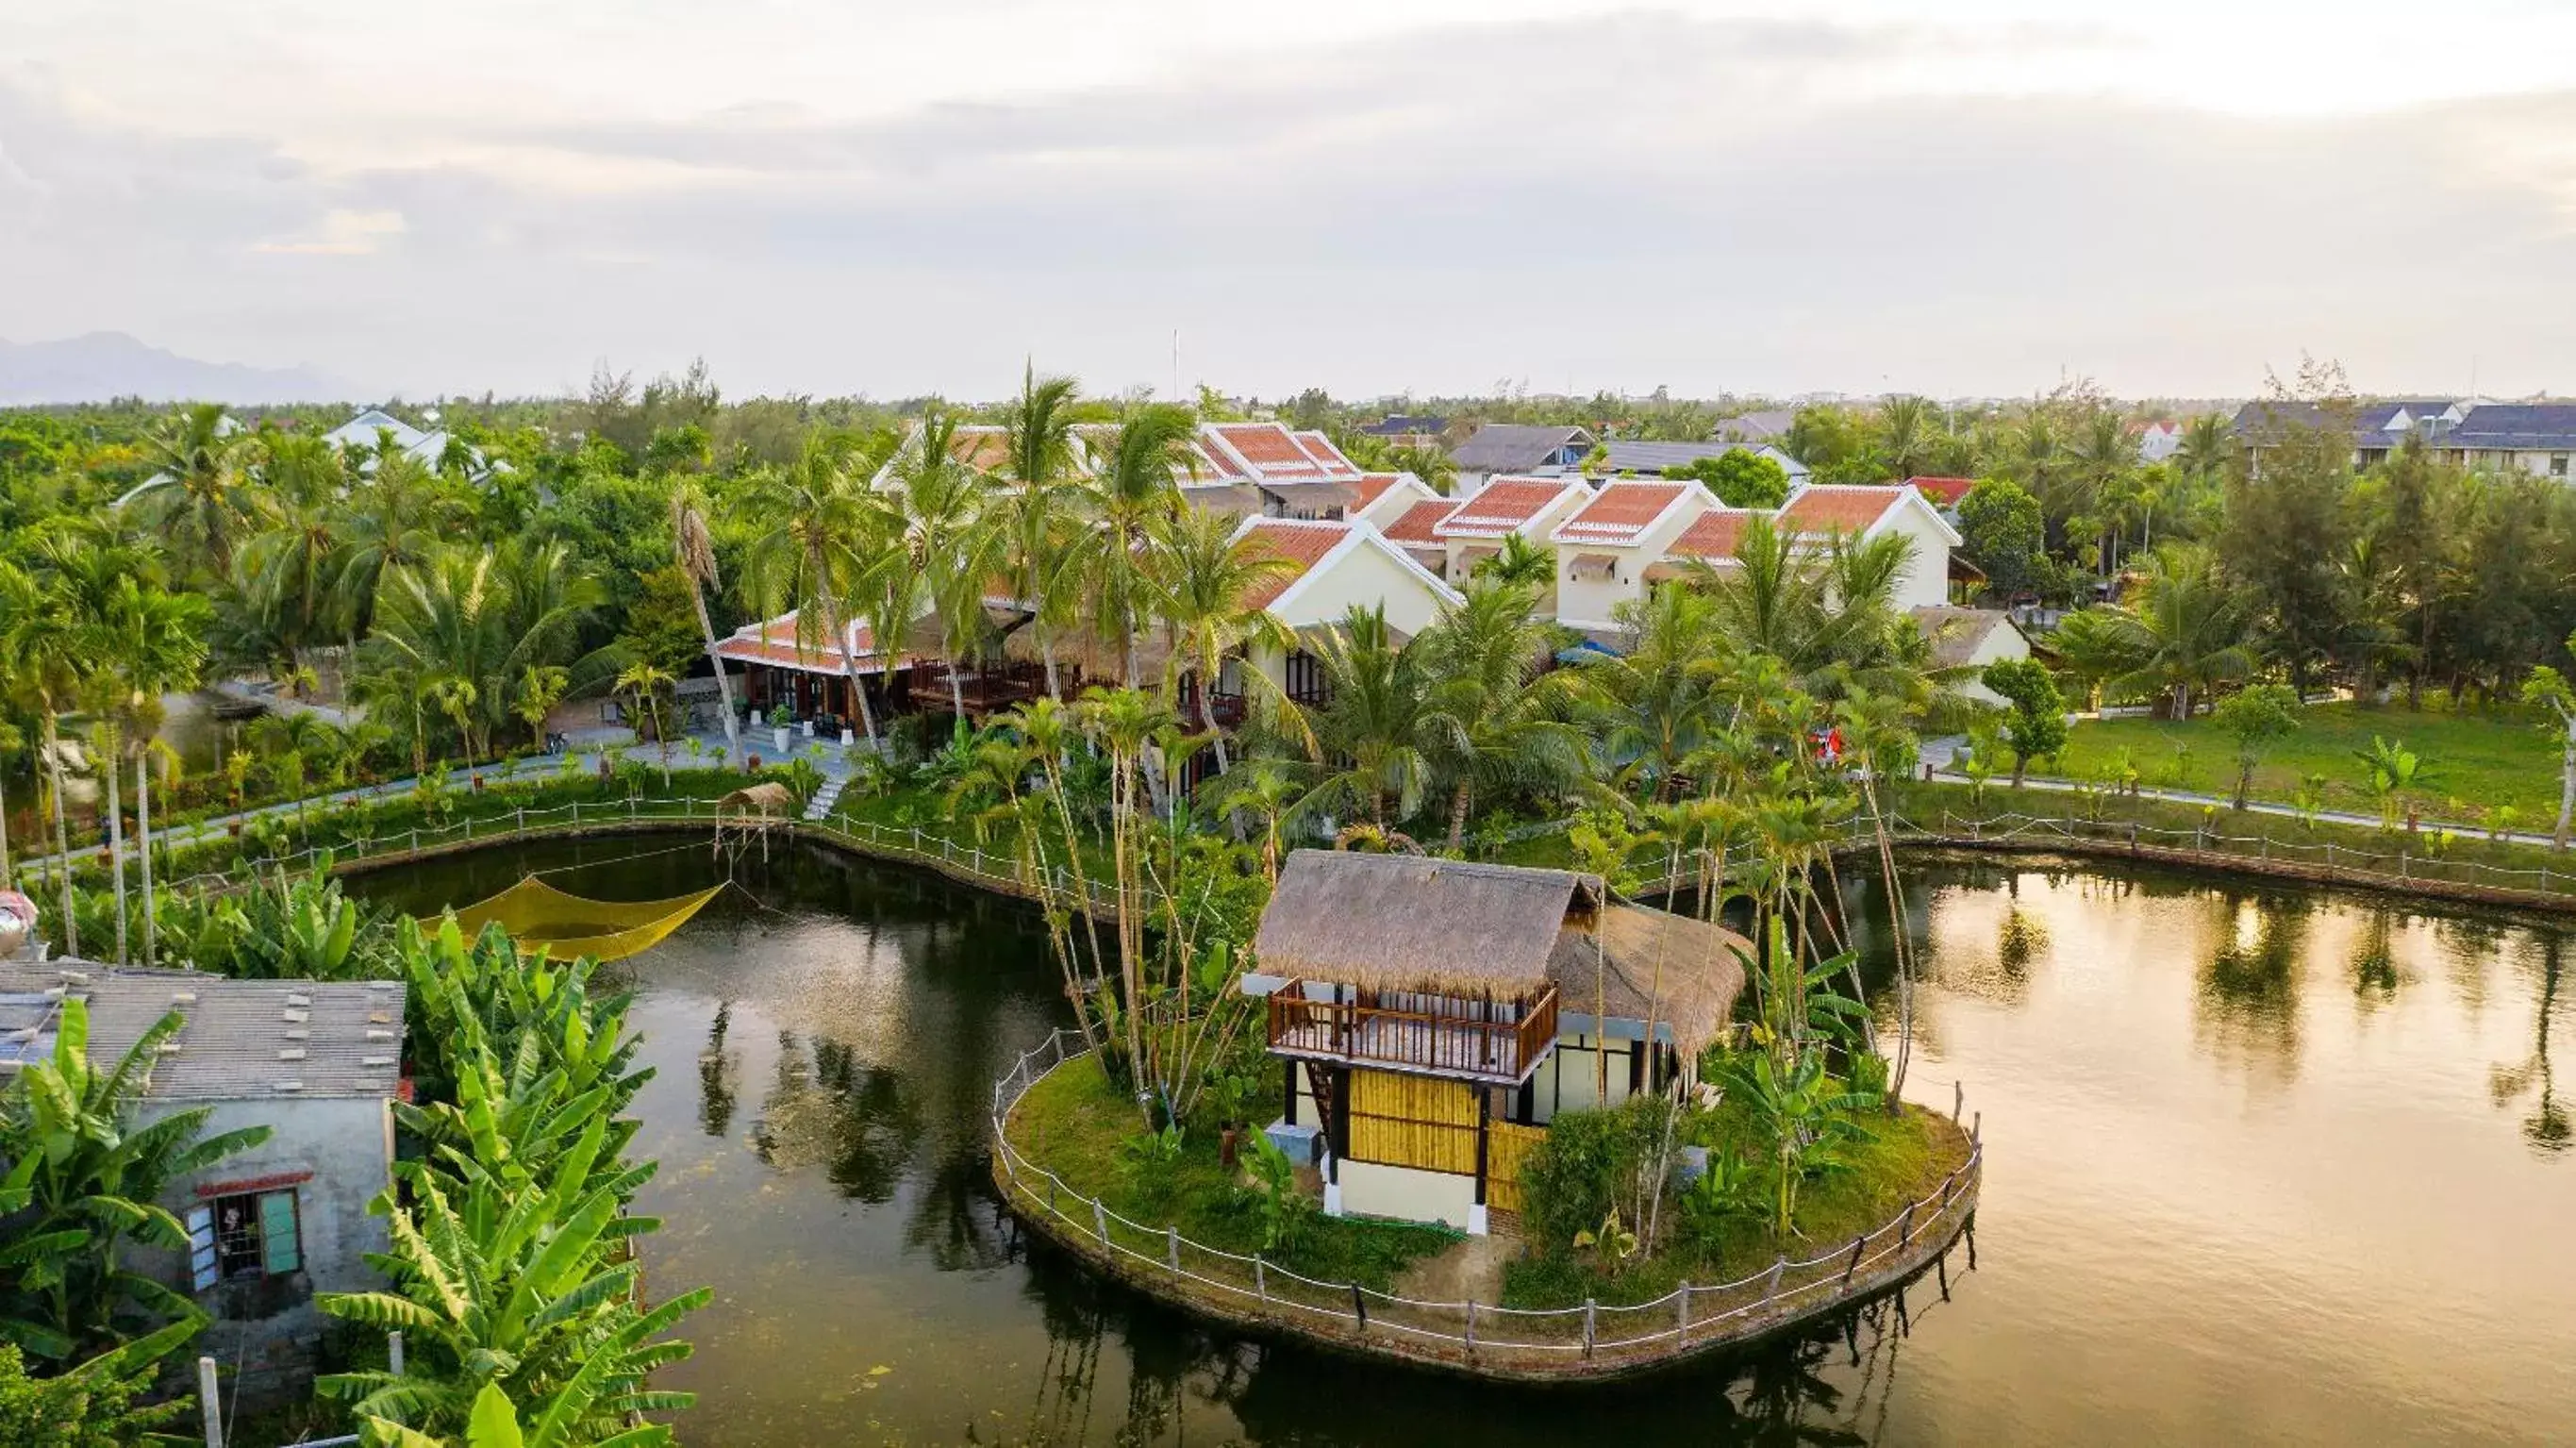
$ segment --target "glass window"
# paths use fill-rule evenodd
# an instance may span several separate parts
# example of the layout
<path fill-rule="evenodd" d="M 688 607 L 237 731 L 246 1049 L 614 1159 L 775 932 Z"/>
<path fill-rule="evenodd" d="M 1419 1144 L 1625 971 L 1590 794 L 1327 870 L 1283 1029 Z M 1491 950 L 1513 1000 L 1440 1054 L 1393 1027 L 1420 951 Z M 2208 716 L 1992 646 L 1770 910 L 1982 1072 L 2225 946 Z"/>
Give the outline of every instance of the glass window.
<path fill-rule="evenodd" d="M 295 1191 L 291 1190 L 226 1195 L 189 1211 L 187 1223 L 191 1240 L 191 1278 L 194 1289 L 202 1291 L 218 1282 L 293 1274 L 301 1268 L 300 1231 Z"/>

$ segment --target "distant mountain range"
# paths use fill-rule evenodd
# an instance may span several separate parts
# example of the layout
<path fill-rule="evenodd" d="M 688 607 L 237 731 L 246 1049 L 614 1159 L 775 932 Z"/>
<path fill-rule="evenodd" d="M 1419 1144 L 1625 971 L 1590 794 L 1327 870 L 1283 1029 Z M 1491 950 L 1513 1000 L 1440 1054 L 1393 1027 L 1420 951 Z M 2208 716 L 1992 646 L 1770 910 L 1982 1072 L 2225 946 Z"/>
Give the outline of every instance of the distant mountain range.
<path fill-rule="evenodd" d="M 348 386 L 307 368 L 269 369 L 185 358 L 121 333 L 99 332 L 57 341 L 18 344 L 0 338 L 0 406 L 107 401 L 111 398 L 137 396 L 150 401 L 196 400 L 235 403 L 287 403 L 341 400 L 356 394 Z"/>

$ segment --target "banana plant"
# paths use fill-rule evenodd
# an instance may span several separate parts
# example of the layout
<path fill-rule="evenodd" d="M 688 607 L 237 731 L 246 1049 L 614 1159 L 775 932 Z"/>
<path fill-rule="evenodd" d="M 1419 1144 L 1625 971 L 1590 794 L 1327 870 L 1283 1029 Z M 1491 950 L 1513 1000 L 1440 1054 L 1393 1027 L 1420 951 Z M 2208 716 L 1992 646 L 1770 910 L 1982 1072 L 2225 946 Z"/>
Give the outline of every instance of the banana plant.
<path fill-rule="evenodd" d="M 137 1127 L 134 1114 L 149 1064 L 184 1022 L 175 1010 L 160 1020 L 108 1070 L 95 1069 L 88 1059 L 89 1025 L 85 1002 L 72 997 L 62 1002 L 52 1057 L 25 1067 L 0 1106 L 0 1155 L 14 1164 L 0 1186 L 0 1216 L 17 1222 L 0 1254 L 0 1338 L 16 1343 L 30 1356 L 58 1363 L 141 1336 L 166 1321 L 201 1324 L 205 1315 L 190 1299 L 149 1276 L 122 1268 L 119 1258 L 129 1245 L 183 1250 L 188 1239 L 180 1221 L 158 1203 L 169 1183 L 268 1139 L 268 1127 L 252 1127 L 200 1138 L 212 1108 L 187 1109 Z"/>

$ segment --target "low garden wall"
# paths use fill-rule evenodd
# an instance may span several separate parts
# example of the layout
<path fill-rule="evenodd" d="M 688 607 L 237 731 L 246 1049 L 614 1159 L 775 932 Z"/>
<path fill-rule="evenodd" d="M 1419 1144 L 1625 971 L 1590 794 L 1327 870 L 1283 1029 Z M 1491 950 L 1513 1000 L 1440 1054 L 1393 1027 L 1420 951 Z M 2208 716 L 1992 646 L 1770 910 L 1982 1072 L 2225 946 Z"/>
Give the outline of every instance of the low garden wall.
<path fill-rule="evenodd" d="M 1170 1227 L 1134 1222 L 1071 1187 L 1018 1149 L 1010 1126 L 1024 1093 L 1053 1070 L 1080 1068 L 1088 1055 L 1061 1029 L 993 1085 L 993 1177 L 1021 1221 L 1099 1269 L 1153 1295 L 1246 1329 L 1290 1335 L 1336 1350 L 1389 1358 L 1482 1378 L 1535 1382 L 1602 1380 L 1645 1372 L 1717 1349 L 1745 1345 L 1833 1315 L 1935 1268 L 1946 1272 L 1945 1254 L 1972 1222 L 1983 1170 L 1981 1145 L 1969 1138 L 1965 1160 L 1932 1191 L 1865 1235 L 1804 1260 L 1780 1258 L 1767 1270 L 1734 1282 L 1683 1286 L 1651 1303 L 1528 1310 L 1467 1301 L 1433 1302 L 1301 1276 L 1267 1261 L 1194 1242 Z"/>

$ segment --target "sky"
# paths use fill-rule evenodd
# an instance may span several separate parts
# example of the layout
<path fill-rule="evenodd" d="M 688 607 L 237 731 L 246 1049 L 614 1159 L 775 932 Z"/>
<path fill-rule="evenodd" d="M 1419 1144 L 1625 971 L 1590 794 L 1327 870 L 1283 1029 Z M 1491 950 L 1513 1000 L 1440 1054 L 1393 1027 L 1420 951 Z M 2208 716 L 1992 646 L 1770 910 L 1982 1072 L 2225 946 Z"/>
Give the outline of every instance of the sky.
<path fill-rule="evenodd" d="M 0 0 L 0 336 L 23 342 L 112 329 L 206 360 L 314 368 L 382 393 L 574 390 L 601 364 L 647 377 L 703 356 L 728 393 L 1002 396 L 1028 361 L 1103 393 L 1196 386 L 1271 398 L 1313 385 L 1343 397 L 1495 391 L 2016 395 L 2087 376 L 2120 396 L 2246 396 L 2307 354 L 2339 360 L 2364 392 L 2576 390 L 2576 3 L 1983 0 L 1632 5 L 1580 0 L 1305 0 L 1291 7 L 1189 0 L 939 0 L 939 4 L 458 0 L 427 8 L 270 0 Z"/>

